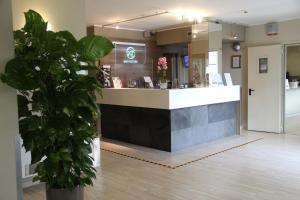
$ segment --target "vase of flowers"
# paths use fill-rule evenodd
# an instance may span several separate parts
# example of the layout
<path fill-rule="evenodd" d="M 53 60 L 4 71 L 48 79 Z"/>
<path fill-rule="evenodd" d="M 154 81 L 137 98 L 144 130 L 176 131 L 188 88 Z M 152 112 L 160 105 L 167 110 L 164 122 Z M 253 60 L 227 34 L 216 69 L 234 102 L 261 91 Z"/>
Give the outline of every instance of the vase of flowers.
<path fill-rule="evenodd" d="M 167 61 L 166 57 L 160 57 L 158 60 L 158 64 L 157 69 L 159 76 L 160 89 L 167 89 L 167 78 L 166 80 L 168 66 L 167 65 Z"/>

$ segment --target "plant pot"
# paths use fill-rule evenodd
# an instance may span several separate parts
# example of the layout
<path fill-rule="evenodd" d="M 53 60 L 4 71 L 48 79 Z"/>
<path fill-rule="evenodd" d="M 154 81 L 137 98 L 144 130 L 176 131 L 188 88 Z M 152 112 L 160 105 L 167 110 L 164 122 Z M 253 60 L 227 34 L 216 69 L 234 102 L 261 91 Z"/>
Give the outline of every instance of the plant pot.
<path fill-rule="evenodd" d="M 84 200 L 84 187 L 82 186 L 78 186 L 73 190 L 71 191 L 67 189 L 57 189 L 51 188 L 47 186 L 46 192 L 47 200 Z"/>
<path fill-rule="evenodd" d="M 165 82 L 160 82 L 160 89 L 164 90 L 167 89 L 168 85 L 167 81 Z"/>

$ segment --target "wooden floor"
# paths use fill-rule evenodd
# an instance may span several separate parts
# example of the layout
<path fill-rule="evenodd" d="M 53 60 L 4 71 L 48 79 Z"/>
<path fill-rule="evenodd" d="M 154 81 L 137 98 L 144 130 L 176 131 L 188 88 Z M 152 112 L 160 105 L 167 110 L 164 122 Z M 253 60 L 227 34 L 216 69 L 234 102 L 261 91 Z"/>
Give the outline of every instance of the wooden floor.
<path fill-rule="evenodd" d="M 179 168 L 191 163 L 195 162 L 199 162 L 200 160 L 207 159 L 208 157 L 223 153 L 226 151 L 230 151 L 234 148 L 240 148 L 241 146 L 248 145 L 257 141 L 263 139 L 263 137 L 257 135 L 251 134 L 243 135 L 229 136 L 225 138 L 213 141 L 208 143 L 196 145 L 191 146 L 184 149 L 173 152 L 167 152 L 149 148 L 118 141 L 105 139 L 101 139 L 101 150 L 106 151 L 134 159 L 135 159 L 173 169 Z"/>
<path fill-rule="evenodd" d="M 94 187 L 90 187 L 86 189 L 86 200 L 300 200 L 300 136 L 294 135 L 285 135 L 265 134 L 261 133 L 264 139 L 248 145 L 222 153 L 177 169 L 170 169 L 103 151 L 101 154 L 102 167 L 98 170 L 98 175 Z M 40 200 L 45 199 L 44 190 L 43 186 L 24 190 L 24 200 Z"/>
<path fill-rule="evenodd" d="M 287 117 L 285 120 L 285 129 L 286 133 L 290 134 L 299 135 L 300 137 L 300 116 L 294 116 L 292 117 Z"/>

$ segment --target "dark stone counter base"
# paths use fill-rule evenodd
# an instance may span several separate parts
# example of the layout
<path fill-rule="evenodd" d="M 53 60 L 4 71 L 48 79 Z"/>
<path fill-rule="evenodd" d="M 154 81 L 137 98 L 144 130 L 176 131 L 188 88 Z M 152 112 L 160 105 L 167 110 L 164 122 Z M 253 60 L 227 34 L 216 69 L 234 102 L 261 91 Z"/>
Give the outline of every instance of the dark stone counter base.
<path fill-rule="evenodd" d="M 101 114 L 101 132 L 103 137 L 122 141 L 139 145 L 153 148 L 170 152 L 182 149 L 194 145 L 204 143 L 228 136 L 239 134 L 240 120 L 239 110 L 240 108 L 240 101 L 236 102 L 232 102 L 194 107 L 171 110 L 132 107 L 109 105 L 103 104 L 100 106 Z"/>

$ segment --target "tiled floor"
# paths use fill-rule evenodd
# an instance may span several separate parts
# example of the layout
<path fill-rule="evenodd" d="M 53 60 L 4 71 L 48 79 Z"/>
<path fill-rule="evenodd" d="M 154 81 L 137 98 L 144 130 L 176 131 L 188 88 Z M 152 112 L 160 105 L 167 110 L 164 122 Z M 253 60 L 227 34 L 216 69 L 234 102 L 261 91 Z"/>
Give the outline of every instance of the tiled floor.
<path fill-rule="evenodd" d="M 267 134 L 259 133 L 264 139 L 254 143 L 222 153 L 177 169 L 170 169 L 122 156 L 103 151 L 101 153 L 101 158 L 102 166 L 98 169 L 97 179 L 93 187 L 86 188 L 86 200 L 300 200 L 300 136 L 288 134 L 284 135 Z M 38 187 L 25 190 L 25 200 L 40 200 L 45 199 L 44 191 L 44 187 Z M 257 134 L 248 132 L 245 134 Z"/>
<path fill-rule="evenodd" d="M 285 127 L 286 125 L 285 129 L 286 133 L 291 134 L 295 134 L 300 136 L 300 116 L 293 116 L 295 117 L 290 117 L 286 118 Z"/>

